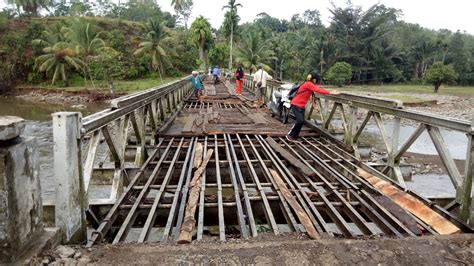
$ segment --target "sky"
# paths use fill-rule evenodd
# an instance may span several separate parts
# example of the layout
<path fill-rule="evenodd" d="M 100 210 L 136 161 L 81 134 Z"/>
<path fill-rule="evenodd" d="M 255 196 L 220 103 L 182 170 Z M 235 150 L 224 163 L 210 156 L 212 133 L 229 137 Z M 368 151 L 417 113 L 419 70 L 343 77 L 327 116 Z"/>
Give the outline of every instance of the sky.
<path fill-rule="evenodd" d="M 454 32 L 458 30 L 474 35 L 474 20 L 472 19 L 474 7 L 474 0 L 451 0 L 447 1 L 435 0 L 352 0 L 353 4 L 361 6 L 365 9 L 377 3 L 402 10 L 403 14 L 400 19 L 412 23 L 416 23 L 426 28 L 433 29 L 448 29 Z M 329 26 L 331 13 L 327 10 L 332 6 L 330 0 L 236 0 L 244 6 L 238 9 L 240 14 L 242 23 L 253 21 L 259 13 L 265 12 L 271 16 L 289 20 L 295 14 L 302 13 L 308 9 L 317 9 L 321 14 L 322 23 Z M 218 28 L 222 23 L 225 11 L 222 10 L 222 6 L 226 5 L 229 0 L 193 0 L 194 6 L 190 21 L 191 23 L 197 16 L 202 15 L 209 19 L 214 28 Z M 157 0 L 158 4 L 166 11 L 175 13 L 171 6 L 171 0 Z M 338 6 L 345 6 L 347 0 L 332 0 Z M 5 6 L 5 0 L 0 0 L 0 8 Z"/>

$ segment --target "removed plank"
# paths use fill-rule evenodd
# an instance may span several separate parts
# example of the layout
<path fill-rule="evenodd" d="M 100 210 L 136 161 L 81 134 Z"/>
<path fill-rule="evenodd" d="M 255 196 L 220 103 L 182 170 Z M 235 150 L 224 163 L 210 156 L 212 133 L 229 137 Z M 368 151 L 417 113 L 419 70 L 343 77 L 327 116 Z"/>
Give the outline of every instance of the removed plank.
<path fill-rule="evenodd" d="M 190 184 L 190 188 L 189 197 L 186 207 L 184 221 L 181 227 L 178 243 L 183 244 L 191 243 L 192 239 L 192 235 L 196 222 L 195 217 L 195 213 L 198 203 L 201 185 L 201 177 L 205 170 L 213 154 L 214 149 L 208 149 L 205 160 L 195 172 L 192 180 Z"/>
<path fill-rule="evenodd" d="M 270 137 L 266 137 L 266 141 L 272 148 L 274 150 L 278 153 L 289 163 L 298 169 L 306 176 L 315 176 L 315 174 L 310 168 L 289 152 L 283 148 L 276 142 Z"/>
<path fill-rule="evenodd" d="M 301 222 L 310 238 L 315 239 L 320 239 L 320 235 L 317 232 L 308 215 L 307 214 L 291 193 L 282 179 L 274 169 L 269 169 L 279 189 L 282 193 L 284 197 L 291 207 L 292 207 L 300 221 Z"/>
<path fill-rule="evenodd" d="M 451 234 L 456 234 L 461 232 L 459 228 L 453 224 L 448 220 L 430 208 L 424 203 L 413 196 L 401 190 L 390 183 L 359 168 L 357 171 L 359 175 L 365 179 L 382 193 L 404 209 L 411 213 L 430 226 L 437 232 L 442 235 Z"/>

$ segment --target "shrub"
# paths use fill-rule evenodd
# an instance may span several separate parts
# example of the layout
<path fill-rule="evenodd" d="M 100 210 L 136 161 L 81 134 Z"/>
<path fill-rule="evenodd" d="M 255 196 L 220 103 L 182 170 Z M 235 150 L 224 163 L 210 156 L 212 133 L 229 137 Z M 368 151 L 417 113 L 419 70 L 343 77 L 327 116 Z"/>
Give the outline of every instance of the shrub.
<path fill-rule="evenodd" d="M 341 86 L 351 80 L 352 76 L 352 69 L 351 65 L 345 62 L 337 62 L 329 69 L 325 76 L 327 80 L 334 84 L 338 86 Z"/>
<path fill-rule="evenodd" d="M 452 65 L 445 65 L 441 62 L 434 62 L 430 69 L 428 69 L 423 77 L 423 79 L 426 83 L 434 85 L 434 92 L 437 93 L 441 84 L 451 82 L 457 79 L 458 75 L 455 71 Z"/>

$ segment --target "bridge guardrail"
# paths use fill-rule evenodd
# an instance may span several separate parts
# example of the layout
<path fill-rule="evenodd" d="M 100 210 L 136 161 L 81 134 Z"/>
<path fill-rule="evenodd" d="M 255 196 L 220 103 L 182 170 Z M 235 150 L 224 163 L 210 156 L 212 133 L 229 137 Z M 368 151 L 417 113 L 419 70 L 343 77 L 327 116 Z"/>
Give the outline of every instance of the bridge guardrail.
<path fill-rule="evenodd" d="M 159 127 L 169 120 L 174 112 L 180 108 L 180 104 L 189 96 L 192 90 L 191 83 L 184 80 L 178 80 L 145 91 L 132 94 L 113 100 L 110 108 L 83 118 L 79 112 L 62 112 L 53 114 L 54 164 L 56 182 L 68 187 L 72 190 L 65 190 L 57 189 L 56 194 L 56 201 L 67 202 L 68 209 L 55 209 L 56 219 L 67 217 L 72 220 L 76 220 L 71 228 L 62 228 L 66 233 L 66 240 L 71 239 L 75 232 L 82 229 L 77 227 L 78 223 L 84 229 L 86 213 L 91 203 L 88 196 L 90 185 L 93 181 L 94 172 L 107 170 L 113 172 L 111 179 L 111 189 L 109 198 L 95 199 L 93 203 L 102 204 L 112 204 L 123 192 L 124 183 L 129 182 L 126 167 L 139 168 L 147 158 L 147 145 L 154 145 L 157 140 L 157 134 Z M 102 158 L 98 161 L 100 145 L 102 149 Z M 81 210 L 82 215 L 77 216 L 77 210 Z M 130 141 L 135 142 L 133 146 L 128 145 Z M 65 191 L 73 192 L 65 195 Z M 97 162 L 102 160 L 106 162 Z"/>
<path fill-rule="evenodd" d="M 466 120 L 436 115 L 424 112 L 404 109 L 402 101 L 345 93 L 340 95 L 326 95 L 314 94 L 312 99 L 307 106 L 307 119 L 317 116 L 322 130 L 331 130 L 333 120 L 338 112 L 344 132 L 344 142 L 353 148 L 358 157 L 358 149 L 359 137 L 369 121 L 373 118 L 383 140 L 388 156 L 387 163 L 382 172 L 388 175 L 404 188 L 405 184 L 400 168 L 400 161 L 402 157 L 426 129 L 446 170 L 456 190 L 456 198 L 444 208 L 448 210 L 459 209 L 459 217 L 466 222 L 470 216 L 472 222 L 474 218 L 474 210 L 470 211 L 473 199 L 472 190 L 474 155 L 474 120 L 471 122 Z M 440 129 L 447 129 L 464 133 L 467 139 L 467 148 L 464 166 L 464 173 L 461 173 L 456 165 L 442 136 Z M 401 119 L 406 119 L 418 125 L 416 130 L 399 146 Z M 282 82 L 269 80 L 264 96 L 269 100 L 274 90 L 278 90 Z M 394 125 L 392 133 L 388 134 L 383 121 L 382 115 L 388 115 L 393 116 Z M 250 91 L 254 91 L 252 77 L 248 76 L 243 85 Z M 360 124 L 356 116 L 361 110 L 365 117 Z"/>

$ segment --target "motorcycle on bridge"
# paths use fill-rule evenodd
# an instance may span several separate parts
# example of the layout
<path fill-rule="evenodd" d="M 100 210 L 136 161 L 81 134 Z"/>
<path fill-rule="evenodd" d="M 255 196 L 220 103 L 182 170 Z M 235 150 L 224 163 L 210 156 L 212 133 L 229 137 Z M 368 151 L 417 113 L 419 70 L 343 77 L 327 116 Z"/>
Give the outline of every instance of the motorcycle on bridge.
<path fill-rule="evenodd" d="M 272 113 L 272 117 L 276 116 L 280 118 L 282 122 L 282 123 L 287 124 L 291 106 L 290 102 L 292 100 L 288 99 L 288 95 L 293 87 L 295 86 L 295 84 L 287 83 L 280 86 L 280 90 L 275 90 L 272 94 L 272 99 L 269 105 Z"/>

